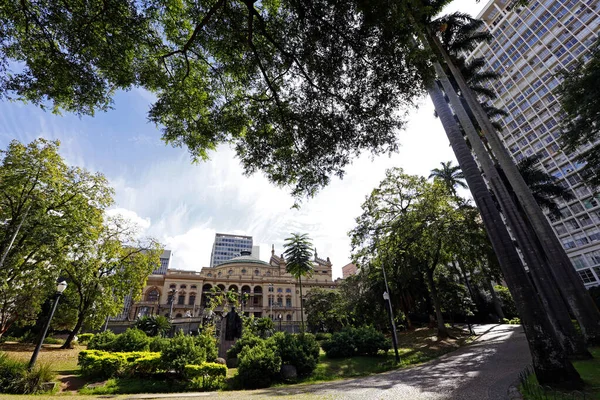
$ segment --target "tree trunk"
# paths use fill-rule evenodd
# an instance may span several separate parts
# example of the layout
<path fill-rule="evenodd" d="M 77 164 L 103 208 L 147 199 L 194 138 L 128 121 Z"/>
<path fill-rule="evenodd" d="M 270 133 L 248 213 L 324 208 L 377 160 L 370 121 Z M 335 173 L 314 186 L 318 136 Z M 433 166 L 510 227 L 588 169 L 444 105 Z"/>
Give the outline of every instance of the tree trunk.
<path fill-rule="evenodd" d="M 486 289 L 490 292 L 492 299 L 492 300 L 496 314 L 500 320 L 501 322 L 505 317 L 500 302 L 493 286 L 491 280 L 487 274 L 483 274 L 485 275 L 484 282 L 486 286 Z"/>
<path fill-rule="evenodd" d="M 548 269 L 547 273 L 554 276 L 555 280 L 560 283 L 558 288 L 578 321 L 588 344 L 600 345 L 600 313 L 575 270 L 563 247 L 519 172 L 510 155 L 498 137 L 487 115 L 468 86 L 464 78 L 434 35 L 430 35 L 436 46 L 450 70 L 479 125 L 485 132 L 488 143 L 505 174 L 527 216 L 532 227 L 548 259 L 553 263 Z"/>
<path fill-rule="evenodd" d="M 441 310 L 441 306 L 433 277 L 434 272 L 436 268 L 428 268 L 426 272 L 426 277 L 434 307 L 437 321 L 438 339 L 445 339 L 449 337 L 449 334 L 445 326 L 444 321 Z"/>
<path fill-rule="evenodd" d="M 73 329 L 69 334 L 65 342 L 61 347 L 61 349 L 68 349 L 72 348 L 72 342 L 74 338 L 77 334 L 81 328 L 84 322 L 85 318 L 85 314 L 84 313 L 80 313 L 79 312 L 77 321 L 75 326 Z"/>
<path fill-rule="evenodd" d="M 433 84 L 428 90 L 454 151 L 480 213 L 509 289 L 515 301 L 527 337 L 535 371 L 539 381 L 543 384 L 563 382 L 577 386 L 581 383 L 580 377 L 567 358 L 560 344 L 538 297 L 534 295 L 534 291 L 529 282 L 519 256 L 493 199 L 485 184 L 478 167 L 444 98 L 437 85 Z M 474 147 L 483 146 L 474 128 L 440 65 L 436 63 L 435 69 L 452 104 L 458 104 L 455 110 Z M 487 153 L 482 153 L 480 160 L 484 168 Z M 481 147 L 477 153 L 481 153 Z"/>

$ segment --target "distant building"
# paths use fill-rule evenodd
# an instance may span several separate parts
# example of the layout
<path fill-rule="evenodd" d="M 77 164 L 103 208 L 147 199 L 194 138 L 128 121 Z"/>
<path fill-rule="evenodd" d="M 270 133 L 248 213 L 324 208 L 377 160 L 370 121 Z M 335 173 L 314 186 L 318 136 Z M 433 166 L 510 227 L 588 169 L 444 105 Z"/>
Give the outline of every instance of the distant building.
<path fill-rule="evenodd" d="M 356 274 L 358 270 L 356 265 L 352 263 L 350 263 L 342 267 L 342 274 L 344 279 L 352 275 L 354 275 Z"/>
<path fill-rule="evenodd" d="M 204 267 L 201 272 L 169 269 L 165 275 L 150 275 L 141 300 L 130 308 L 129 319 L 142 315 L 162 315 L 169 316 L 173 302 L 171 316 L 176 324 L 188 318 L 201 318 L 213 290 L 228 291 L 232 290 L 240 293 L 247 294 L 248 298 L 241 307 L 242 313 L 259 317 L 270 317 L 276 320 L 280 318 L 286 330 L 297 331 L 300 318 L 300 304 L 299 283 L 286 270 L 286 263 L 283 256 L 276 256 L 273 247 L 269 263 L 252 256 L 249 250 L 243 251 L 241 255 L 225 261 L 214 267 Z M 302 279 L 303 292 L 305 296 L 312 288 L 335 289 L 337 285 L 332 279 L 332 264 L 329 258 L 323 259 L 315 255 L 313 261 L 314 273 Z M 224 308 L 220 306 L 214 311 L 220 313 Z"/>
<path fill-rule="evenodd" d="M 490 0 L 478 16 L 485 24 L 494 39 L 480 43 L 470 54 L 469 59 L 485 56 L 488 68 L 500 74 L 501 78 L 486 84 L 488 89 L 494 90 L 497 96 L 490 104 L 509 113 L 497 121 L 503 126 L 500 136 L 515 161 L 534 155 L 539 157 L 543 169 L 557 179 L 558 184 L 569 190 L 576 197 L 570 201 L 557 200 L 560 208 L 560 218 L 549 213 L 547 216 L 573 265 L 587 287 L 600 285 L 600 194 L 587 187 L 583 182 L 580 170 L 584 164 L 573 159 L 578 153 L 566 154 L 561 150 L 560 127 L 562 109 L 554 91 L 561 81 L 559 70 L 572 68 L 582 55 L 584 63 L 589 60 L 588 50 L 593 46 L 600 30 L 600 0 L 543 0 L 531 1 L 526 5 L 518 5 L 515 1 L 499 0 Z"/>
<path fill-rule="evenodd" d="M 247 251 L 253 254 L 253 240 L 252 236 L 248 236 L 216 233 L 211 255 L 210 266 L 214 267 L 240 255 L 242 251 Z"/>
<path fill-rule="evenodd" d="M 161 275 L 165 275 L 170 265 L 172 254 L 171 250 L 164 250 L 160 257 L 160 267 L 154 271 L 153 270 L 153 274 Z"/>

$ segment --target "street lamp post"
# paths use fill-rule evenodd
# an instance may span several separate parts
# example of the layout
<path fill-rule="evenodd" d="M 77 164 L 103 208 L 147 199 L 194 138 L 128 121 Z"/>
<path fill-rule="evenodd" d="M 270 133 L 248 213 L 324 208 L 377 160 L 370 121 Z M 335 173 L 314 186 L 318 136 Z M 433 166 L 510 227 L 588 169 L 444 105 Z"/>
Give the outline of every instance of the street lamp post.
<path fill-rule="evenodd" d="M 57 307 L 60 297 L 67 286 L 67 282 L 63 280 L 57 285 L 56 289 L 55 300 L 49 316 L 35 349 L 33 353 L 28 366 L 29 370 L 32 370 L 47 333 L 50 324 Z"/>
<path fill-rule="evenodd" d="M 282 331 L 282 315 L 283 314 L 279 313 L 277 318 L 279 319 L 279 331 Z"/>
<path fill-rule="evenodd" d="M 274 295 L 272 294 L 268 294 L 269 298 L 270 312 L 270 318 L 273 319 L 273 308 L 272 310 L 273 305 Z M 270 286 L 271 290 L 269 290 L 269 293 L 274 293 L 272 289 L 273 287 L 273 283 L 269 283 L 269 288 Z"/>
<path fill-rule="evenodd" d="M 389 294 L 389 290 L 386 273 L 385 272 L 385 266 L 382 266 L 382 270 L 385 284 L 385 290 L 383 294 L 383 298 L 387 303 L 390 316 L 391 326 L 392 326 L 393 342 L 395 353 L 395 358 L 397 363 L 399 363 L 400 359 L 398 351 L 397 335 L 393 311 Z"/>

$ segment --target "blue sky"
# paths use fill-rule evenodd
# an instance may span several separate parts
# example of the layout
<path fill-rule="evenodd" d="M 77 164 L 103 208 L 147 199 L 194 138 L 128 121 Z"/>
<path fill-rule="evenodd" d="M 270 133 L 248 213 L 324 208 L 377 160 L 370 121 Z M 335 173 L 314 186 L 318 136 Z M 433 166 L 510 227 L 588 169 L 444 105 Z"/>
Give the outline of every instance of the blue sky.
<path fill-rule="evenodd" d="M 61 140 L 61 154 L 69 164 L 81 166 L 105 174 L 116 191 L 116 203 L 111 212 L 124 214 L 140 224 L 148 235 L 154 236 L 173 252 L 172 268 L 199 270 L 208 265 L 215 232 L 234 233 L 253 235 L 255 244 L 261 245 L 261 258 L 267 261 L 273 243 L 278 254 L 282 252 L 283 240 L 292 232 L 306 232 L 311 236 L 321 258 L 330 257 L 334 267 L 334 276 L 341 276 L 341 267 L 350 261 L 350 247 L 347 232 L 352 229 L 364 198 L 384 177 L 385 169 L 396 166 L 404 168 L 408 173 L 426 175 L 442 161 L 455 160 L 440 123 L 433 116 L 433 109 L 427 99 L 412 113 L 406 130 L 399 133 L 402 146 L 398 154 L 373 158 L 368 153 L 355 160 L 343 180 L 332 178 L 332 183 L 314 198 L 306 201 L 300 210 L 292 209 L 293 201 L 285 189 L 273 187 L 262 175 L 244 176 L 233 151 L 224 146 L 214 153 L 207 163 L 192 164 L 187 150 L 164 145 L 159 128 L 147 121 L 146 114 L 153 99 L 152 95 L 139 88 L 126 92 L 120 92 L 115 96 L 113 110 L 90 117 L 79 117 L 67 113 L 57 116 L 33 106 L 20 103 L 0 102 L 0 147 L 4 149 L 12 138 L 27 143 L 38 137 Z M 449 11 L 459 10 L 476 14 L 486 3 L 473 0 L 457 0 L 449 7 Z"/>

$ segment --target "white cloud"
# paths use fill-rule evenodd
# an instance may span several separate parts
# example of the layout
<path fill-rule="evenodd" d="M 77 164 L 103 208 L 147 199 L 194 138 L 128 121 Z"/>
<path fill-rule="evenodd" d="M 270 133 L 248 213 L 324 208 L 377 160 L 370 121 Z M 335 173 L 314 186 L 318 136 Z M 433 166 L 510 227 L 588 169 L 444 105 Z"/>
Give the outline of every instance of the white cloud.
<path fill-rule="evenodd" d="M 145 218 L 141 217 L 134 211 L 123 208 L 113 208 L 106 211 L 106 215 L 110 217 L 116 216 L 120 216 L 125 219 L 131 222 L 135 226 L 139 229 L 140 233 L 146 232 L 151 225 L 151 218 Z"/>

